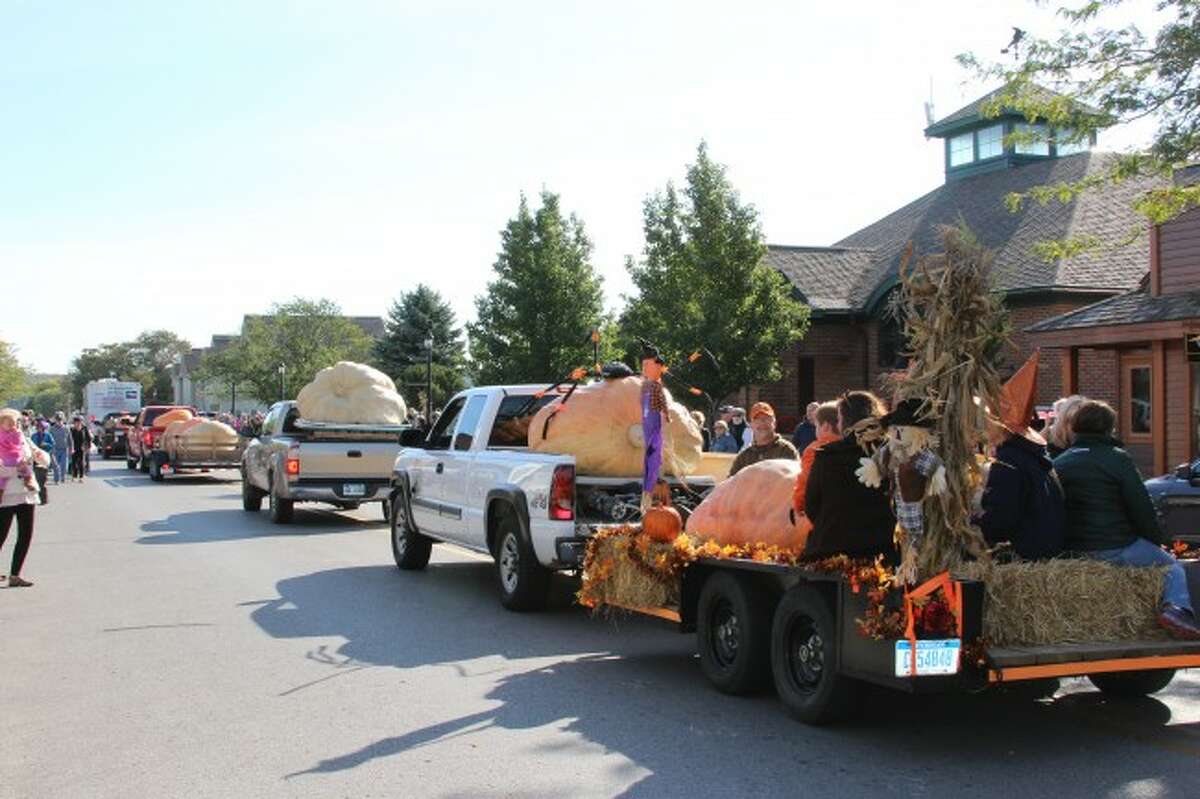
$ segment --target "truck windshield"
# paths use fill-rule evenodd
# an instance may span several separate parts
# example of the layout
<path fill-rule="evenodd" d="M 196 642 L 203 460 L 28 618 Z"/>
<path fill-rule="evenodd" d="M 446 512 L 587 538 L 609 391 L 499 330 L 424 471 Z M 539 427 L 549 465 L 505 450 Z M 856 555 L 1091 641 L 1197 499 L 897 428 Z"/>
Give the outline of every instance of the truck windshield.
<path fill-rule="evenodd" d="M 142 424 L 143 427 L 149 427 L 156 418 L 169 410 L 169 408 L 147 408 L 144 413 Z"/>
<path fill-rule="evenodd" d="M 508 396 L 503 399 L 497 412 L 488 443 L 488 447 L 526 447 L 528 443 L 528 426 L 534 415 L 541 408 L 553 401 L 558 395 L 548 394 L 536 399 L 530 394 Z"/>

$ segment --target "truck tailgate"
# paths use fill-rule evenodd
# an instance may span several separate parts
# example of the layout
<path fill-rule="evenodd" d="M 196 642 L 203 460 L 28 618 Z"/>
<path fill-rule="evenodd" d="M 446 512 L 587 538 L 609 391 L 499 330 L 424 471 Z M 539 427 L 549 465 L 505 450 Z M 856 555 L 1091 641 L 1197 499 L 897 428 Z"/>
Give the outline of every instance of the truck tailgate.
<path fill-rule="evenodd" d="M 366 478 L 389 478 L 401 446 L 395 441 L 364 441 L 333 442 L 305 441 L 299 447 L 300 473 L 301 479 L 342 479 L 355 477 Z"/>

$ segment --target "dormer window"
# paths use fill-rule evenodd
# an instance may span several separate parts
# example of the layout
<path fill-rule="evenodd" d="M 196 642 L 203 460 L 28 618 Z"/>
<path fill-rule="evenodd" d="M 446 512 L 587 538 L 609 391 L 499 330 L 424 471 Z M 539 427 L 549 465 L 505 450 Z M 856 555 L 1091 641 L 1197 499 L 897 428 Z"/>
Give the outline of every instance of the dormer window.
<path fill-rule="evenodd" d="M 1034 140 L 1025 139 L 1016 141 L 1015 150 L 1017 155 L 1049 156 L 1049 142 L 1047 138 L 1047 126 L 1042 124 L 1017 123 L 1014 128 L 1016 132 L 1025 136 L 1033 136 Z"/>
<path fill-rule="evenodd" d="M 977 141 L 978 161 L 1002 155 L 1004 151 L 1003 139 L 1004 135 L 1003 125 L 999 124 L 976 131 Z"/>
<path fill-rule="evenodd" d="M 1072 155 L 1090 150 L 1090 143 L 1087 137 L 1075 140 L 1076 132 L 1070 129 L 1060 129 L 1056 131 L 1056 154 L 1060 156 Z"/>
<path fill-rule="evenodd" d="M 959 135 L 949 138 L 949 162 L 951 167 L 963 165 L 971 163 L 974 159 L 974 145 L 972 132 Z"/>

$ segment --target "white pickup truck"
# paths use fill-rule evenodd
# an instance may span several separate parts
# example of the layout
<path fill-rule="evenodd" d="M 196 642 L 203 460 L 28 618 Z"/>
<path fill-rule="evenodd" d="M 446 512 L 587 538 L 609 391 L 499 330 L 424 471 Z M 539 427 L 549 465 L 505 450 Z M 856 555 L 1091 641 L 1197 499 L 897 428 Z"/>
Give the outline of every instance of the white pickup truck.
<path fill-rule="evenodd" d="M 576 474 L 574 457 L 533 452 L 526 447 L 527 418 L 560 395 L 551 392 L 539 397 L 545 385 L 486 386 L 465 390 L 452 398 L 423 442 L 400 450 L 392 474 L 391 541 L 396 565 L 404 571 L 426 567 L 435 541 L 451 543 L 493 557 L 502 604 L 511 610 L 536 610 L 544 604 L 551 572 L 577 570 L 581 564 L 586 541 L 598 525 L 636 521 L 640 514 L 640 477 L 593 477 Z M 716 483 L 711 477 L 689 477 L 685 482 L 670 480 L 674 503 L 686 512 Z"/>

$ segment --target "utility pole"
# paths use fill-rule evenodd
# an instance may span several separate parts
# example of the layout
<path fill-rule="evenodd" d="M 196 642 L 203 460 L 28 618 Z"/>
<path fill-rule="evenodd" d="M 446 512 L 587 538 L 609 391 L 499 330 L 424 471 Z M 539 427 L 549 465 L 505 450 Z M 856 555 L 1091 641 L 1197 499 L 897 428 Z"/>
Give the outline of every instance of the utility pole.
<path fill-rule="evenodd" d="M 432 427 L 432 365 L 434 340 L 431 333 L 426 339 L 427 357 L 426 403 L 426 421 Z"/>
<path fill-rule="evenodd" d="M 280 382 L 280 401 L 285 400 L 285 379 L 286 367 L 284 363 L 280 363 L 278 367 L 278 371 Z"/>

